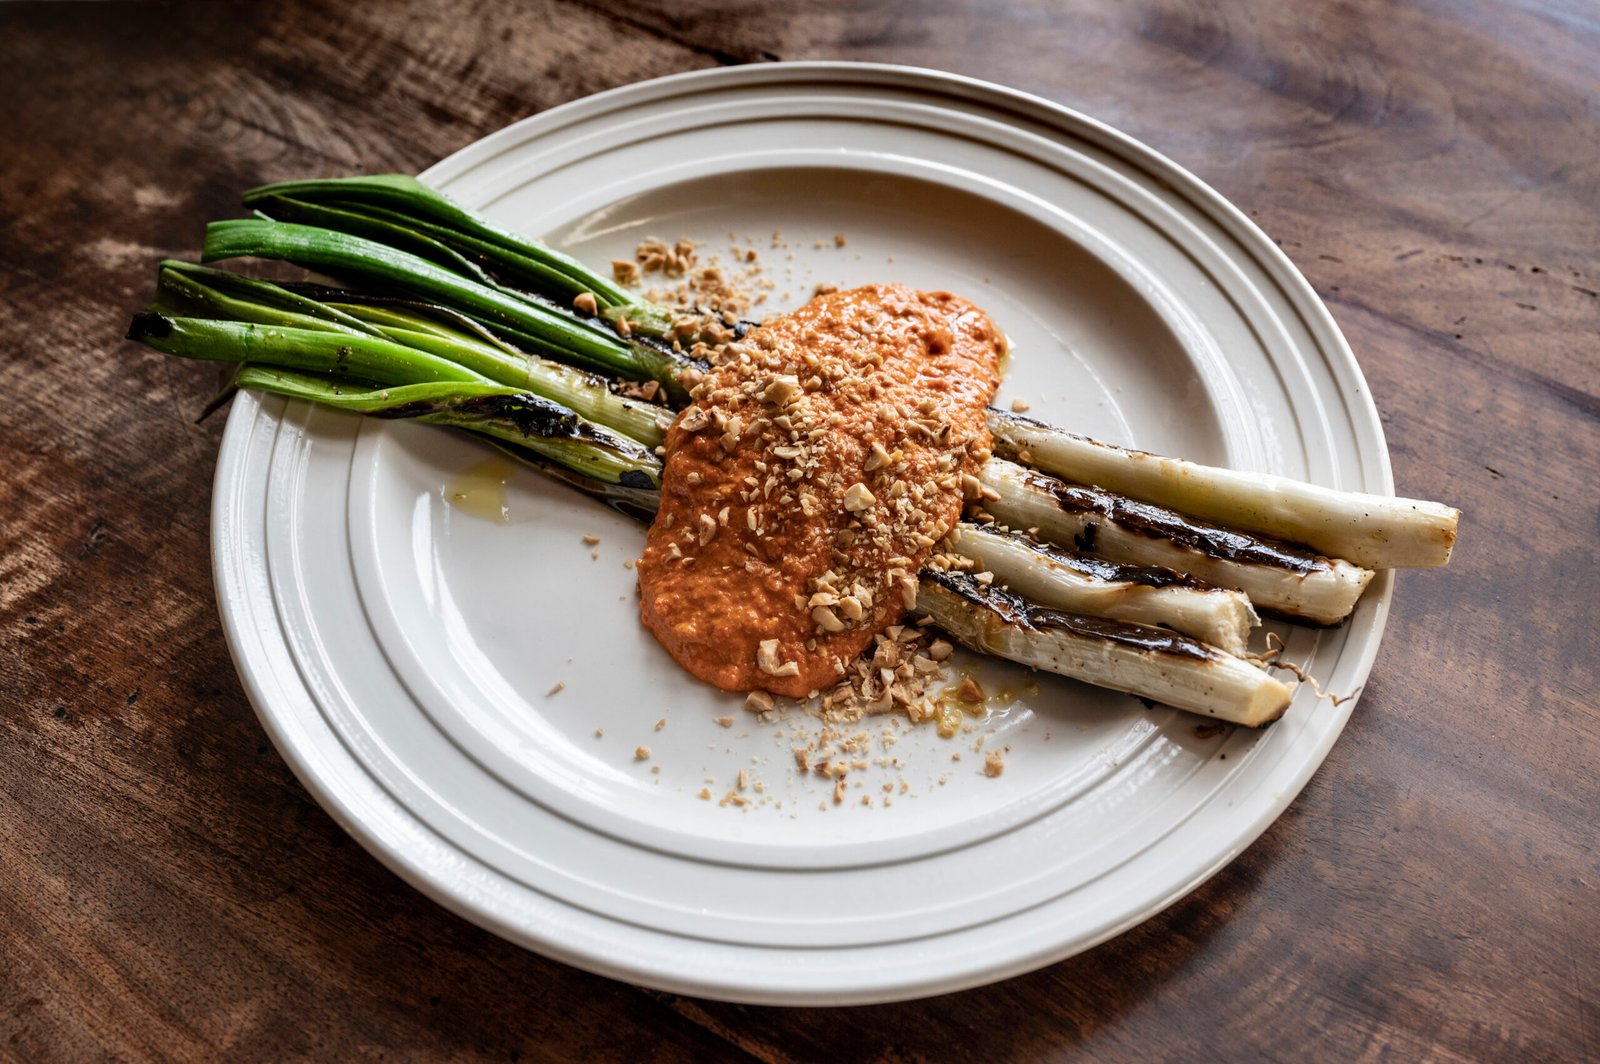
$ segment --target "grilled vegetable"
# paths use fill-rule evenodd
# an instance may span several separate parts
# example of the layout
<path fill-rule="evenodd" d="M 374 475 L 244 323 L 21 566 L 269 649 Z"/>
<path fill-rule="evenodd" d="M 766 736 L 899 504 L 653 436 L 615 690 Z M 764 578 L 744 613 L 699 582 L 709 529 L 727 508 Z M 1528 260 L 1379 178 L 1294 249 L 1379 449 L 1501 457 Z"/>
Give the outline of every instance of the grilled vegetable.
<path fill-rule="evenodd" d="M 192 329 L 202 329 L 198 319 L 311 329 L 354 338 L 337 341 L 303 341 L 311 350 L 335 353 L 305 362 L 286 361 L 280 349 L 302 342 L 302 334 L 268 330 L 257 343 L 273 344 L 273 352 L 209 339 L 189 357 L 249 361 L 291 368 L 340 373 L 376 383 L 409 383 L 420 380 L 484 380 L 541 395 L 652 448 L 662 441 L 663 408 L 616 395 L 607 386 L 611 378 L 524 353 L 498 339 L 473 320 L 447 308 L 408 299 L 306 285 L 281 285 L 169 260 L 159 268 L 157 295 L 151 309 L 174 318 L 193 316 Z M 380 351 L 406 365 L 371 366 L 359 373 L 348 361 Z M 178 340 L 152 344 L 171 353 Z M 421 375 L 407 375 L 407 368 L 434 367 Z M 448 364 L 471 372 L 464 377 Z M 412 352 L 434 356 L 430 359 L 413 357 Z"/>
<path fill-rule="evenodd" d="M 635 440 L 581 417 L 571 409 L 522 389 L 497 384 L 439 356 L 388 340 L 355 334 L 237 322 L 172 317 L 148 311 L 136 316 L 127 335 L 166 353 L 194 359 L 245 363 L 235 378 L 236 387 L 253 387 L 354 412 L 393 418 L 412 418 L 471 430 L 522 446 L 593 480 L 633 488 L 657 488 L 661 465 L 651 449 Z"/>
<path fill-rule="evenodd" d="M 585 292 L 595 298 L 597 311 L 611 323 L 626 318 L 633 330 L 656 339 L 668 339 L 676 314 L 645 301 L 574 259 L 525 236 L 502 228 L 466 210 L 411 176 L 391 174 L 362 177 L 286 182 L 254 188 L 243 196 L 245 205 L 270 218 L 334 229 L 403 248 L 480 282 L 512 292 L 538 294 L 567 306 Z"/>
<path fill-rule="evenodd" d="M 1093 485 L 1216 524 L 1307 547 L 1330 558 L 1342 558 L 1368 568 L 1444 565 L 1454 544 L 1458 511 L 1437 503 L 1333 490 L 1281 477 L 1211 467 L 1108 445 L 1025 418 L 991 409 L 990 424 L 1001 457 L 1029 456 L 1028 464 L 1076 483 Z M 564 313 L 575 297 L 588 293 L 600 315 L 612 323 L 625 318 L 636 332 L 659 339 L 670 338 L 675 312 L 655 305 L 544 244 L 492 224 L 407 175 L 382 175 L 279 183 L 249 191 L 244 202 L 264 216 L 321 227 L 388 247 L 474 286 L 549 311 Z M 535 327 L 533 335 L 510 337 L 543 353 L 640 379 L 660 379 L 676 400 L 683 400 L 670 350 L 647 346 L 633 358 L 605 358 L 574 348 L 565 353 L 537 346 L 551 339 Z M 391 276 L 385 283 L 416 286 L 420 277 Z M 490 322 L 505 335 L 521 326 Z M 405 273 L 404 261 L 386 264 Z M 428 298 L 445 298 L 436 287 Z"/>
<path fill-rule="evenodd" d="M 207 262 L 245 256 L 282 260 L 438 303 L 472 316 L 491 331 L 526 350 L 635 380 L 655 380 L 680 402 L 688 395 L 677 379 L 684 370 L 702 367 L 664 345 L 620 337 L 610 326 L 549 302 L 480 283 L 409 252 L 357 236 L 326 229 L 259 219 L 212 222 L 207 228 L 203 254 Z"/>
<path fill-rule="evenodd" d="M 1446 565 L 1455 542 L 1459 511 L 1435 502 L 1340 491 L 1283 477 L 1207 466 L 1106 444 L 1029 419 L 991 409 L 989 419 L 997 455 L 1014 458 L 1026 452 L 1031 466 L 1077 483 L 1094 485 L 1228 527 L 1309 547 L 1317 552 L 1370 568 L 1428 567 Z"/>
<path fill-rule="evenodd" d="M 646 491 L 659 489 L 660 459 L 639 443 L 580 417 L 571 410 L 542 397 L 499 385 L 455 382 L 411 384 L 379 389 L 355 389 L 332 378 L 247 365 L 236 378 L 238 386 L 309 401 L 347 411 L 388 419 L 409 419 L 472 431 L 526 449 L 587 478 L 605 484 Z"/>
<path fill-rule="evenodd" d="M 1078 555 L 1017 532 L 1002 532 L 990 527 L 963 524 L 948 536 L 953 551 L 970 559 L 1013 593 L 1048 608 L 1154 626 L 1166 626 L 1234 654 L 1244 654 L 1250 630 L 1260 622 L 1248 598 L 1240 592 L 1209 586 L 1189 575 L 1164 568 L 1131 566 Z"/>
<path fill-rule="evenodd" d="M 668 421 L 664 408 L 618 395 L 608 377 L 659 382 L 663 399 L 682 406 L 691 373 L 705 368 L 671 343 L 677 317 L 540 243 L 488 223 L 410 178 L 389 176 L 267 185 L 246 195 L 257 219 L 215 223 L 206 231 L 206 259 L 254 256 L 291 262 L 358 283 L 360 290 L 258 281 L 190 264 L 164 263 L 156 301 L 129 334 L 173 355 L 239 363 L 235 384 L 374 416 L 412 418 L 472 432 L 552 475 L 640 518 L 655 512 L 661 465 L 654 452 Z M 995 458 L 981 471 L 990 513 L 1010 527 L 1036 529 L 1054 547 L 1003 529 L 964 523 L 951 535 L 951 547 L 994 575 L 988 585 L 958 571 L 921 573 L 917 604 L 963 643 L 1010 659 L 1251 726 L 1277 718 L 1289 702 L 1290 688 L 1239 657 L 1260 608 L 1322 624 L 1344 619 L 1373 573 L 1330 554 L 1385 566 L 1443 564 L 1449 557 L 1457 513 L 1436 504 L 1353 495 L 1110 447 L 1024 418 L 990 411 L 997 451 L 1111 490 L 1077 486 Z"/>
<path fill-rule="evenodd" d="M 1278 719 L 1290 704 L 1292 689 L 1255 665 L 1184 635 L 1143 625 L 1052 610 L 1030 604 L 1016 595 L 982 584 L 966 574 L 924 572 L 919 585 L 917 608 L 970 649 L 1254 728 Z"/>
<path fill-rule="evenodd" d="M 647 447 L 605 427 L 605 421 L 639 414 L 603 388 L 593 409 L 601 423 L 592 423 L 565 407 L 501 380 L 525 380 L 541 366 L 571 375 L 578 372 L 529 358 L 478 331 L 451 311 L 419 302 L 309 286 L 284 287 L 179 264 L 166 264 L 155 306 L 235 315 L 245 321 L 179 317 L 151 311 L 137 317 L 129 334 L 171 354 L 244 363 L 235 384 L 371 416 L 413 418 L 484 435 L 523 460 L 637 518 L 652 514 L 658 502 L 660 462 Z M 1173 572 L 1138 569 L 1080 558 L 992 530 L 965 526 L 955 534 L 959 549 L 969 550 L 1004 580 L 1049 605 L 1076 607 L 1069 615 L 1095 612 L 1179 628 L 1212 638 L 1227 647 L 1240 650 L 1254 617 L 1242 595 L 1203 587 Z M 1099 656 L 1124 661 L 1123 687 L 1151 698 L 1165 698 L 1171 666 L 1149 670 L 1167 658 L 1129 658 L 1124 644 Z M 1091 681 L 1095 676 L 1046 647 L 1033 657 Z M 1085 621 L 1074 628 L 1079 650 L 1106 633 Z M 1012 656 L 1021 652 L 1013 634 L 1006 643 Z"/>
<path fill-rule="evenodd" d="M 990 459 L 981 472 L 981 480 L 999 496 L 985 504 L 990 513 L 1013 528 L 1037 529 L 1039 537 L 1084 553 L 1132 565 L 1160 566 L 1191 574 L 1211 585 L 1241 590 L 1257 608 L 1322 625 L 1336 624 L 1346 618 L 1373 575 L 1372 571 L 1296 548 L 1194 521 L 1178 513 L 1096 489 L 1069 484 L 1000 459 Z"/>

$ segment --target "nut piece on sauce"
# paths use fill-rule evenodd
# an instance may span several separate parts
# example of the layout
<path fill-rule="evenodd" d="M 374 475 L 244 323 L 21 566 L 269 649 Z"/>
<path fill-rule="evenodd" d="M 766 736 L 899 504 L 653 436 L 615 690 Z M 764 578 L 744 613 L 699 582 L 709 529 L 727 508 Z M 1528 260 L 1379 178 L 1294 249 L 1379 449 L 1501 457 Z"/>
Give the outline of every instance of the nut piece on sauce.
<path fill-rule="evenodd" d="M 877 285 L 822 295 L 790 314 L 774 318 L 723 351 L 712 371 L 693 391 L 694 405 L 668 430 L 661 505 L 638 567 L 643 621 L 672 656 L 693 675 L 720 688 L 798 696 L 833 685 L 879 631 L 898 620 L 915 596 L 917 570 L 962 513 L 964 475 L 972 475 L 991 454 L 985 412 L 997 386 L 1004 337 L 984 313 L 956 295 Z"/>

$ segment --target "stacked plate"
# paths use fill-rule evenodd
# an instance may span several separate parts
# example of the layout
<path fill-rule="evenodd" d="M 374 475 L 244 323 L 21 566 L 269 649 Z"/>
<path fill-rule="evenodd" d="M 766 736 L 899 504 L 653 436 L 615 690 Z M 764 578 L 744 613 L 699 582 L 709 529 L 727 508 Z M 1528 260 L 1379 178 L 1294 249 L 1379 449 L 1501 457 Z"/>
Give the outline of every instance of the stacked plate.
<path fill-rule="evenodd" d="M 446 432 L 241 395 L 230 415 L 217 474 L 213 532 L 219 601 L 239 670 L 267 731 L 316 798 L 380 859 L 440 903 L 515 942 L 591 970 L 671 991 L 752 1002 L 844 1004 L 926 995 L 992 981 L 1078 952 L 1156 913 L 1229 861 L 1276 817 L 1320 764 L 1352 710 L 1301 691 L 1284 719 L 1261 732 L 1208 729 L 1182 713 L 995 663 L 977 664 L 995 707 L 955 739 L 877 718 L 863 722 L 842 801 L 791 752 L 817 739 L 822 723 L 797 712 L 766 723 L 682 673 L 639 626 L 630 560 L 643 548 L 641 527 L 533 474 L 483 464 L 492 452 Z M 1357 366 L 1328 313 L 1292 266 L 1239 212 L 1175 164 L 1095 121 L 1029 96 L 947 74 L 850 64 L 781 64 L 681 75 L 602 94 L 525 120 L 466 148 L 421 176 L 463 203 L 597 264 L 629 256 L 643 237 L 692 238 L 731 273 L 761 268 L 768 312 L 803 303 L 816 285 L 894 281 L 957 292 L 984 307 L 1009 332 L 1015 351 L 1001 402 L 1025 399 L 1032 415 L 1118 443 L 1355 490 L 1392 491 L 1382 431 Z M 1382 575 L 1344 629 L 1286 630 L 1289 657 L 1336 691 L 1358 691 L 1376 652 L 1391 586 Z M 506 482 L 489 510 L 455 498 Z M 995 750 L 1005 771 L 984 771 Z"/>

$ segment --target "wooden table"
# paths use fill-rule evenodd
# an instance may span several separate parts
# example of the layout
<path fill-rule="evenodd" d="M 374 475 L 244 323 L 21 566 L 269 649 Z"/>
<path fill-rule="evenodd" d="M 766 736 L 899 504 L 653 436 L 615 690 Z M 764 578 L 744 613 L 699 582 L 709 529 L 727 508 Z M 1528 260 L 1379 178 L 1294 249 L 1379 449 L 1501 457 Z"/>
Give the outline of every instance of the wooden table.
<path fill-rule="evenodd" d="M 1575 1060 L 1600 1056 L 1600 610 L 1600 105 L 1600 21 L 1582 0 L 1328 4 L 1007 0 L 807 5 L 560 1 L 442 5 L 0 5 L 0 982 L 0 1056 L 27 1059 L 403 1058 L 1000 1060 L 1042 1058 Z M 416 169 L 519 117 L 614 84 L 711 65 L 822 57 L 914 63 L 994 79 L 1078 108 L 1141 138 L 1199 174 L 1273 235 L 1333 309 L 1373 385 L 1402 493 L 1449 499 L 1465 511 L 1461 544 L 1449 570 L 1402 573 L 1382 652 L 1350 728 L 1299 800 L 1244 856 L 1158 918 L 1087 954 L 994 987 L 912 1004 L 833 1011 L 737 1007 L 642 991 L 540 959 L 448 914 L 383 869 L 320 811 L 274 752 L 241 692 L 219 630 L 209 574 L 207 512 L 221 419 L 192 423 L 213 379 L 120 340 L 163 255 L 193 255 L 205 219 L 233 215 L 241 188 L 289 176 Z"/>

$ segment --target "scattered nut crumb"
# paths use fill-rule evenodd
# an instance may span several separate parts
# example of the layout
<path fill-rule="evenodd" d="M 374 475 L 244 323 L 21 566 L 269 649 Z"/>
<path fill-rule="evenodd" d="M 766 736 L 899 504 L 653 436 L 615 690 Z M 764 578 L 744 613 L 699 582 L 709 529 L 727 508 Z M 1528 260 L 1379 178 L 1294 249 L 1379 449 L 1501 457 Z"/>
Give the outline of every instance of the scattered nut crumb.
<path fill-rule="evenodd" d="M 1012 411 L 1019 413 L 1027 412 L 1030 408 L 1030 404 L 1024 399 L 1018 398 L 1012 400 L 1011 405 Z"/>
<path fill-rule="evenodd" d="M 667 722 L 665 718 L 657 720 L 653 730 L 660 731 L 666 726 Z"/>
<path fill-rule="evenodd" d="M 651 747 L 644 745 L 638 745 L 634 752 L 635 759 L 641 761 L 648 760 L 652 754 Z"/>
<path fill-rule="evenodd" d="M 984 767 L 985 775 L 992 778 L 1001 775 L 1005 767 L 1004 760 L 1000 751 L 992 750 L 985 757 Z"/>
<path fill-rule="evenodd" d="M 547 692 L 547 697 L 560 693 L 566 686 L 563 680 L 554 684 Z"/>

